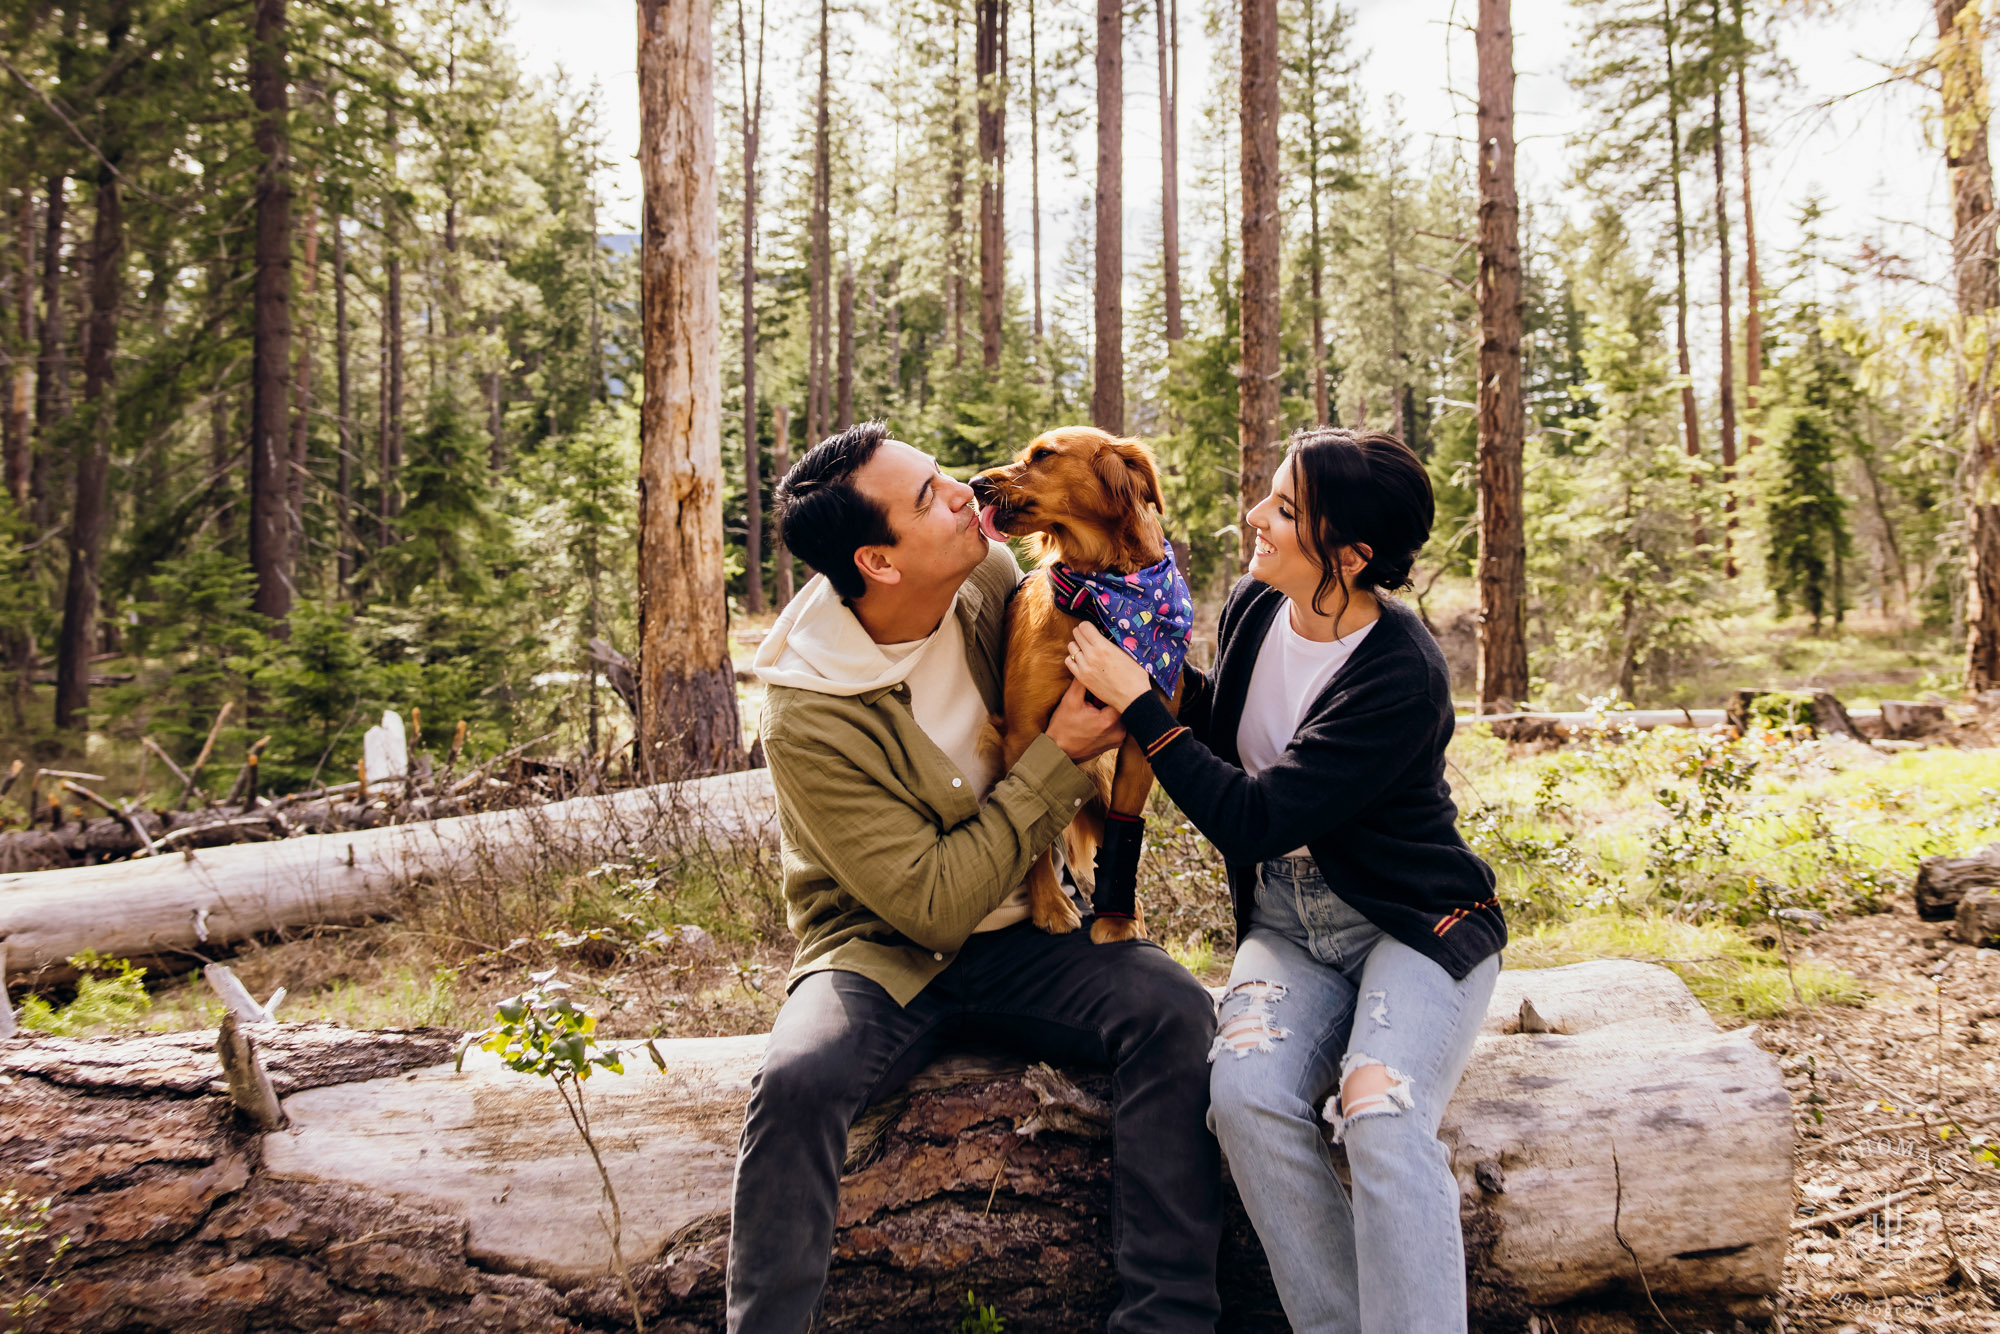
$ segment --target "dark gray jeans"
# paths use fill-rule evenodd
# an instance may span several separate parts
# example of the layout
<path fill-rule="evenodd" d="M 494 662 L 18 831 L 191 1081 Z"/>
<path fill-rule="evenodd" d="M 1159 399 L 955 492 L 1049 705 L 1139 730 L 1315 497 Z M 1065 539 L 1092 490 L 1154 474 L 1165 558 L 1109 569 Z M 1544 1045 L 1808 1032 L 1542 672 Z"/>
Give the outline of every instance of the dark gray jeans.
<path fill-rule="evenodd" d="M 1206 1055 L 1215 1027 L 1209 994 L 1158 946 L 1142 941 L 1094 946 L 1085 931 L 1051 936 L 1025 923 L 970 938 L 953 963 L 906 1008 L 861 975 L 828 969 L 803 978 L 781 1009 L 748 1107 L 736 1171 L 727 1281 L 728 1328 L 734 1334 L 796 1334 L 807 1329 L 825 1283 L 848 1129 L 865 1107 L 908 1082 L 953 1037 L 998 1042 L 1036 1060 L 1111 1067 L 1114 1093 L 1114 1257 L 1122 1292 L 1107 1328 L 1116 1331 L 1210 1331 L 1220 1313 L 1215 1274 L 1222 1218 L 1218 1147 L 1205 1124 L 1208 1096 Z"/>

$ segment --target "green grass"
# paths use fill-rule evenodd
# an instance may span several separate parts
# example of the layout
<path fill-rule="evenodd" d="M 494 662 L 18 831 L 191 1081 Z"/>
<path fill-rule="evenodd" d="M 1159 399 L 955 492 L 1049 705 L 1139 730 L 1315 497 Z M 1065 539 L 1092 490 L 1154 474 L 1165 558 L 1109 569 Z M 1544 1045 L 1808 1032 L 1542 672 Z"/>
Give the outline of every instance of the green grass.
<path fill-rule="evenodd" d="M 1508 968 L 1552 967 L 1603 958 L 1628 958 L 1664 964 L 1681 977 L 1705 1007 L 1719 1018 L 1763 1019 L 1777 1016 L 1796 1006 L 1862 1002 L 1867 996 L 1857 981 L 1841 971 L 1796 958 L 1788 968 L 1783 949 L 1758 945 L 1741 927 L 1719 922 L 1691 923 L 1658 916 L 1634 916 L 1600 911 L 1559 923 L 1545 923 L 1514 934 L 1504 956 Z M 1788 942 L 1795 953 L 1800 940 L 1795 933 Z"/>

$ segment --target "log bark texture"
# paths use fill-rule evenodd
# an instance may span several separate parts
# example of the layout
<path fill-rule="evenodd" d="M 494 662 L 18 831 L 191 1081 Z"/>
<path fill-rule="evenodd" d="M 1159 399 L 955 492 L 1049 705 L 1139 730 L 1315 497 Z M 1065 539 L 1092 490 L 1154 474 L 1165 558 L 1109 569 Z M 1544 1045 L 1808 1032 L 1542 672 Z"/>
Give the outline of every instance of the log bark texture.
<path fill-rule="evenodd" d="M 643 210 L 641 286 L 644 387 L 639 478 L 640 772 L 653 782 L 741 768 L 743 756 L 733 675 L 728 652 L 722 510 L 719 272 L 711 8 L 707 0 L 639 0 L 638 34 Z"/>
<path fill-rule="evenodd" d="M 671 846 L 680 839 L 755 839 L 775 836 L 774 806 L 767 772 L 756 770 L 693 781 L 428 822 L 194 851 L 75 869 L 0 875 L 0 930 L 14 975 L 34 983 L 67 978 L 67 958 L 87 948 L 115 957 L 171 960 L 179 968 L 237 942 L 298 927 L 359 921 L 391 913 L 410 883 L 479 874 L 503 878 L 570 859 L 600 861 L 622 847 Z"/>
<path fill-rule="evenodd" d="M 1915 909 L 1921 919 L 1937 921 L 1953 921 L 1961 901 L 1974 889 L 2000 889 L 2000 842 L 1964 857 L 1935 856 L 1922 859 L 1914 884 Z"/>
<path fill-rule="evenodd" d="M 53 1200 L 50 1229 L 76 1238 L 62 1286 L 31 1330 L 179 1332 L 260 1328 L 607 1329 L 630 1324 L 599 1225 L 597 1175 L 552 1089 L 477 1052 L 459 1074 L 443 1058 L 452 1036 L 434 1031 L 358 1034 L 316 1025 L 266 1025 L 256 1040 L 290 1128 L 259 1136 L 231 1109 L 207 1032 L 99 1040 L 26 1039 L 0 1044 L 0 1180 Z M 1642 1285 L 1668 1313 L 1750 1314 L 1778 1288 L 1790 1211 L 1792 1109 L 1775 1062 L 1745 1031 L 1719 1033 L 1677 979 L 1655 966 L 1609 961 L 1502 975 L 1476 1055 L 1441 1130 L 1460 1183 L 1475 1329 L 1519 1329 L 1536 1309 L 1648 1310 Z M 861 1119 L 852 1132 L 822 1329 L 928 1332 L 951 1326 L 969 1285 L 1019 1332 L 1099 1326 L 1111 1303 L 1107 1082 L 1102 1075 L 963 1054 L 938 1063 Z M 591 1122 L 625 1215 L 625 1249 L 652 1329 L 718 1330 L 731 1161 L 762 1037 L 665 1042 L 666 1071 L 590 1080 Z M 1285 1330 L 1254 1236 L 1233 1210 L 1222 1259 L 1225 1330 Z M 1519 1032 L 1526 1001 L 1548 1031 Z"/>

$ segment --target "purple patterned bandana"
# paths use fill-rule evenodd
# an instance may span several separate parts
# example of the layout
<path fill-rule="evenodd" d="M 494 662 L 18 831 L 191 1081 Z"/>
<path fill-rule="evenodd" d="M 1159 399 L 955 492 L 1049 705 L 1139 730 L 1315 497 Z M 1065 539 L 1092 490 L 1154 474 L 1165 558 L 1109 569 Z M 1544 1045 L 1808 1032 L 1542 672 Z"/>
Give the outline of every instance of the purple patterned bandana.
<path fill-rule="evenodd" d="M 1192 627 L 1192 604 L 1190 590 L 1176 566 L 1170 544 L 1161 562 L 1129 575 L 1110 573 L 1082 574 L 1059 563 L 1046 567 L 1057 608 L 1069 614 L 1090 619 L 1144 668 L 1170 700 L 1178 686 Z"/>

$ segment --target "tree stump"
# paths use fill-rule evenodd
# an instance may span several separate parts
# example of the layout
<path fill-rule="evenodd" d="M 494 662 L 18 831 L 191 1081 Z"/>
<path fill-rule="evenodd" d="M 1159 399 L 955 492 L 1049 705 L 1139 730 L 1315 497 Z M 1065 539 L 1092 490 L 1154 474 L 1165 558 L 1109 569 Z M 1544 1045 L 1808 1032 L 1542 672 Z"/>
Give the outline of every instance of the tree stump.
<path fill-rule="evenodd" d="M 1785 726 L 1806 728 L 1815 736 L 1841 736 L 1862 741 L 1859 730 L 1841 702 L 1831 691 L 1820 689 L 1793 692 L 1738 689 L 1726 711 L 1728 722 L 1743 733 L 1775 722 Z M 1759 705 L 1763 700 L 1771 700 L 1778 706 L 1774 714 L 1773 705 Z"/>
<path fill-rule="evenodd" d="M 1992 948 L 2000 947 L 2000 887 L 1979 887 L 1966 893 L 1957 906 L 1955 918 L 1955 931 L 1961 941 L 1975 946 Z"/>
<path fill-rule="evenodd" d="M 1912 740 L 1941 733 L 1946 729 L 1947 719 L 1943 704 L 1906 701 L 1884 700 L 1881 705 L 1883 733 L 1889 739 Z"/>
<path fill-rule="evenodd" d="M 85 1041 L 18 1039 L 0 1047 L 0 1186 L 54 1199 L 48 1232 L 74 1238 L 62 1284 L 30 1330 L 209 1331 L 361 1325 L 378 1330 L 606 1329 L 630 1326 L 630 1311 L 610 1267 L 597 1175 L 552 1089 L 475 1051 L 460 1074 L 445 1059 L 454 1035 L 435 1031 L 354 1033 L 319 1025 L 263 1025 L 256 1042 L 290 1126 L 260 1135 L 230 1105 L 208 1032 Z M 1648 1310 L 1641 1282 L 1668 1312 L 1752 1314 L 1778 1288 L 1790 1211 L 1791 1106 L 1775 1062 L 1744 1030 L 1720 1033 L 1671 972 L 1645 964 L 1605 962 L 1503 974 L 1471 1067 L 1443 1123 L 1463 1198 L 1471 1297 L 1477 1328 L 1514 1329 L 1546 1307 Z M 821 1329 L 919 1332 L 952 1327 L 968 1287 L 1020 1332 L 1099 1327 L 1112 1302 L 1107 1077 L 967 1053 L 937 1063 L 853 1128 Z M 623 1209 L 624 1243 L 652 1330 L 719 1330 L 735 1141 L 763 1037 L 662 1042 L 668 1069 L 589 1081 L 590 1120 Z M 1233 1203 L 1221 1268 L 1226 1330 L 1285 1330 L 1253 1232 Z"/>

